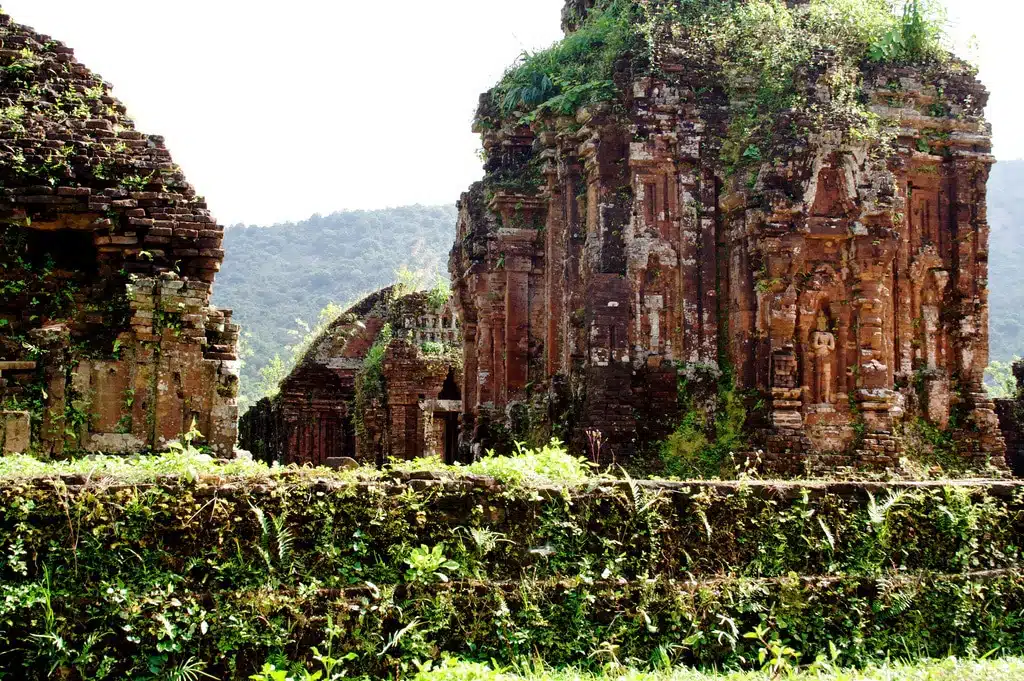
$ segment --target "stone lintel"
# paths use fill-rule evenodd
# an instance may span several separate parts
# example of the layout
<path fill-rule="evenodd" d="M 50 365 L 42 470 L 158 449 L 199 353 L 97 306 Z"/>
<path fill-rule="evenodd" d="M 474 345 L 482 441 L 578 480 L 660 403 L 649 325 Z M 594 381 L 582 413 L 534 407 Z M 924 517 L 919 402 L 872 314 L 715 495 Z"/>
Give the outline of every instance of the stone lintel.
<path fill-rule="evenodd" d="M 450 400 L 432 399 L 430 400 L 420 400 L 419 407 L 423 412 L 444 413 L 442 412 L 457 413 L 462 411 L 462 400 Z"/>
<path fill-rule="evenodd" d="M 27 371 L 36 369 L 37 363 L 33 361 L 0 361 L 0 372 L 7 371 Z"/>

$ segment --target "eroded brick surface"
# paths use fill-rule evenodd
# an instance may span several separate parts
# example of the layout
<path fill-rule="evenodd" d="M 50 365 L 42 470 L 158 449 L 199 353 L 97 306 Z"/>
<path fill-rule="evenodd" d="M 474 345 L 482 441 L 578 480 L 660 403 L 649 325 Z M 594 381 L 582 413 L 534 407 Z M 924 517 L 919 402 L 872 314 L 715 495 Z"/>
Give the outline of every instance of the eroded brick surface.
<path fill-rule="evenodd" d="M 750 174 L 730 173 L 720 157 L 731 105 L 711 72 L 686 62 L 685 52 L 669 42 L 659 48 L 659 76 L 617 84 L 623 92 L 617 106 L 597 105 L 530 125 L 498 114 L 485 94 L 476 120 L 488 158 L 486 179 L 463 195 L 450 267 L 464 331 L 466 441 L 486 445 L 517 427 L 516 414 L 528 415 L 527 430 L 555 431 L 582 445 L 587 431 L 601 431 L 608 457 L 629 457 L 668 434 L 680 419 L 675 377 L 689 366 L 731 371 L 738 387 L 766 409 L 756 444 L 765 448 L 768 467 L 781 473 L 848 468 L 896 469 L 903 451 L 901 427 L 921 419 L 951 432 L 963 457 L 980 465 L 1003 460 L 1004 442 L 981 379 L 988 360 L 988 328 L 986 183 L 993 156 L 983 109 L 989 95 L 968 68 L 873 66 L 863 74 L 864 97 L 892 137 L 890 145 L 853 141 L 839 129 L 821 129 L 794 138 L 788 158 L 766 160 Z M 828 97 L 826 56 L 817 72 L 806 74 L 808 97 Z M 569 31 L 594 3 L 570 0 L 563 17 Z"/>
<path fill-rule="evenodd" d="M 222 259 L 222 231 L 171 157 L 161 137 L 139 133 L 105 82 L 76 61 L 70 48 L 0 15 L 0 101 L 5 113 L 0 124 L 0 247 L 5 266 L 0 271 L 0 362 L 33 361 L 35 366 L 0 370 L 0 404 L 31 410 L 34 423 L 32 448 L 54 454 L 68 449 L 113 450 L 158 448 L 190 429 L 193 420 L 216 452 L 230 456 L 236 440 L 237 344 L 239 330 L 228 311 L 210 308 L 211 289 Z"/>

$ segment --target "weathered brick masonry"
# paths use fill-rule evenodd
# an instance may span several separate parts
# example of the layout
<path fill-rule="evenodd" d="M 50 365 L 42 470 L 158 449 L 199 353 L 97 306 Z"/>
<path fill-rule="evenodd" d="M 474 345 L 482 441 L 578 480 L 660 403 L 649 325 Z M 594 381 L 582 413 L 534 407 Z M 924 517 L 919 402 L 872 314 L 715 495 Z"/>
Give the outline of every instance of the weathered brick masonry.
<path fill-rule="evenodd" d="M 1007 464 L 1017 477 L 1024 477 L 1024 361 L 1018 361 L 1013 365 L 1012 370 L 1018 386 L 1017 395 L 1012 398 L 996 400 L 996 410 L 999 418 L 1001 430 L 1005 440 Z"/>
<path fill-rule="evenodd" d="M 435 454 L 454 461 L 461 399 L 461 366 L 447 349 L 461 346 L 460 332 L 451 305 L 432 307 L 426 293 L 401 294 L 391 287 L 374 293 L 344 313 L 314 340 L 289 376 L 282 381 L 279 393 L 256 404 L 240 419 L 241 445 L 262 460 L 323 465 L 344 457 L 371 464 L 381 464 L 389 457 L 406 459 Z M 376 344 L 381 354 L 371 370 L 367 368 L 369 353 Z"/>
<path fill-rule="evenodd" d="M 188 431 L 193 420 L 217 453 L 231 454 L 236 439 L 237 345 L 239 330 L 229 311 L 210 308 L 211 289 L 222 259 L 222 231 L 170 156 L 161 137 L 138 132 L 107 84 L 76 61 L 70 48 L 0 15 L 0 318 L 0 404 L 4 410 L 0 430 L 5 452 L 35 450 L 55 454 L 67 449 L 120 451 L 156 448 Z"/>
<path fill-rule="evenodd" d="M 585 430 L 602 432 L 608 456 L 628 457 L 671 432 L 679 417 L 677 374 L 688 367 L 732 371 L 737 386 L 765 407 L 759 434 L 770 466 L 781 473 L 844 467 L 896 468 L 902 451 L 899 426 L 921 418 L 951 432 L 965 458 L 979 465 L 1002 462 L 1004 447 L 995 413 L 981 381 L 988 357 L 988 327 L 986 183 L 993 157 L 983 110 L 989 95 L 968 67 L 957 61 L 924 67 L 864 66 L 863 97 L 893 138 L 886 150 L 826 128 L 794 140 L 788 159 L 766 159 L 752 175 L 727 173 L 720 154 L 732 106 L 715 70 L 689 60 L 684 46 L 667 36 L 657 50 L 656 78 L 618 75 L 619 100 L 527 125 L 498 111 L 489 94 L 482 96 L 476 127 L 488 155 L 487 178 L 461 197 L 457 239 L 449 261 L 464 331 L 466 435 L 471 442 L 493 442 L 524 413 L 533 427 L 554 427 L 581 444 Z M 810 101 L 828 99 L 829 55 L 823 54 L 811 72 L 801 74 Z M 594 2 L 570 0 L 564 14 L 566 31 L 575 30 Z"/>

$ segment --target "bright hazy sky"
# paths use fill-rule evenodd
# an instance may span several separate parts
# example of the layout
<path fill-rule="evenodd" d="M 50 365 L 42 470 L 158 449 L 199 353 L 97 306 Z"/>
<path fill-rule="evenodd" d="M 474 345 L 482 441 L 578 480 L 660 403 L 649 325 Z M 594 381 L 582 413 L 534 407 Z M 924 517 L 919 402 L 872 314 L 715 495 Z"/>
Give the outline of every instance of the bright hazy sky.
<path fill-rule="evenodd" d="M 0 0 L 0 4 L 15 20 L 73 46 L 80 61 L 115 85 L 115 91 L 144 132 L 164 135 L 175 158 L 223 224 L 261 224 L 304 219 L 313 213 L 407 205 L 453 203 L 467 186 L 481 176 L 477 137 L 468 131 L 478 95 L 494 83 L 522 50 L 544 47 L 558 39 L 561 0 L 288 0 Z M 1019 123 L 1024 111 L 1024 38 L 1024 4 L 1018 0 L 947 0 L 959 44 L 977 35 L 982 78 L 993 93 L 988 114 L 995 128 L 997 157 L 1024 158 L 1024 134 Z"/>

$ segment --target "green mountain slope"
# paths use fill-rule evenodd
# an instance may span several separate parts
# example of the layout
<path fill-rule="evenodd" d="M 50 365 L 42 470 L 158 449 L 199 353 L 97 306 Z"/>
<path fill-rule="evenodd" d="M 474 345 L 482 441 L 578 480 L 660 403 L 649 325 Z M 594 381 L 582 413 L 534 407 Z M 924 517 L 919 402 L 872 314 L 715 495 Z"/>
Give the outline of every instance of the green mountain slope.
<path fill-rule="evenodd" d="M 234 310 L 235 320 L 242 324 L 249 353 L 243 368 L 242 395 L 251 399 L 261 370 L 277 355 L 288 356 L 287 347 L 297 341 L 292 331 L 302 328 L 297 319 L 314 326 L 321 310 L 331 303 L 344 305 L 356 301 L 360 296 L 394 282 L 399 268 L 428 273 L 446 272 L 447 253 L 453 243 L 457 211 L 454 205 L 442 207 L 414 206 L 372 211 L 341 212 L 325 216 L 316 215 L 305 221 L 262 227 L 236 225 L 225 230 L 225 261 L 214 288 L 214 304 Z"/>
<path fill-rule="evenodd" d="M 989 219 L 991 226 L 990 261 L 990 298 L 991 308 L 990 331 L 991 356 L 993 360 L 1007 361 L 1014 355 L 1024 355 L 1024 160 L 997 163 L 993 169 L 989 185 Z"/>

